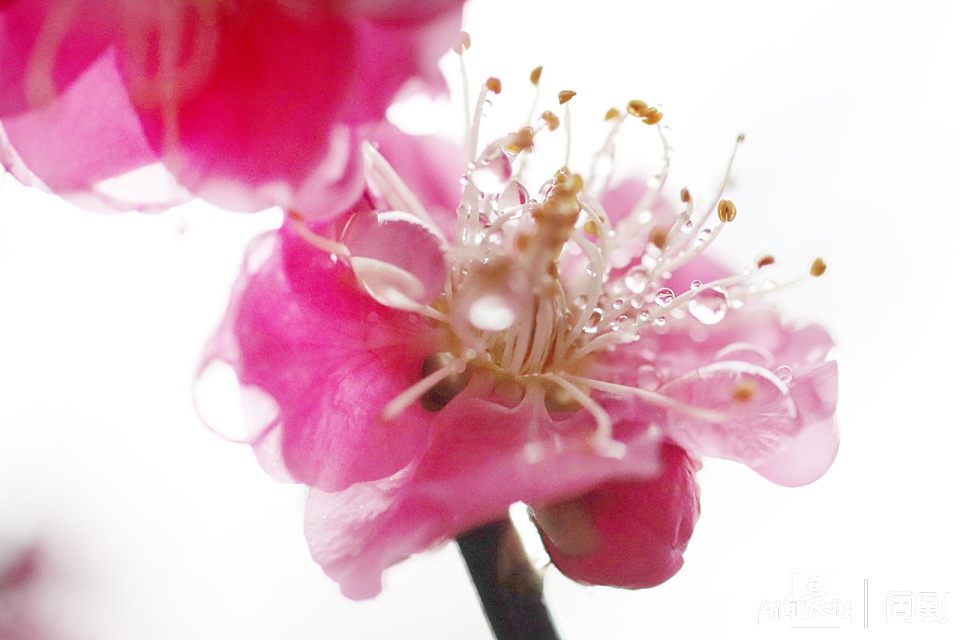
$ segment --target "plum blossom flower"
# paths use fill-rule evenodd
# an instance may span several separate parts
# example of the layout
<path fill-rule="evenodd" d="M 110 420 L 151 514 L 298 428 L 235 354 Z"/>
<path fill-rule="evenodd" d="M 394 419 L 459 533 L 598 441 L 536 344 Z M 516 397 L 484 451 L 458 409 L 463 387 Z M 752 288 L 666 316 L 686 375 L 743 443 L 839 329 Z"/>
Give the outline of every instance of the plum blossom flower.
<path fill-rule="evenodd" d="M 0 3 L 0 162 L 19 179 L 69 197 L 86 207 L 160 209 L 185 199 L 187 191 L 226 208 L 250 212 L 280 203 L 316 217 L 334 216 L 352 203 L 362 190 L 359 147 L 363 127 L 380 120 L 397 93 L 415 79 L 426 88 L 441 86 L 436 62 L 457 33 L 462 0 L 338 0 L 324 3 L 315 0 L 7 0 Z"/>
<path fill-rule="evenodd" d="M 526 163 L 543 137 L 559 127 L 561 118 L 547 111 L 534 123 L 479 147 L 478 131 L 484 105 L 501 87 L 493 78 L 480 90 L 466 165 L 450 146 L 381 129 L 364 148 L 367 190 L 344 218 L 318 225 L 292 212 L 281 229 L 252 244 L 222 325 L 211 341 L 200 382 L 212 371 L 230 367 L 250 404 L 248 430 L 233 437 L 251 443 L 267 471 L 310 487 L 305 529 L 313 556 L 349 597 L 364 598 L 379 593 L 383 569 L 485 522 L 501 519 L 512 502 L 527 503 L 557 567 L 572 578 L 589 583 L 641 588 L 661 583 L 677 571 L 700 510 L 695 473 L 702 455 L 742 462 L 774 482 L 792 486 L 814 481 L 830 467 L 837 449 L 837 373 L 828 334 L 818 326 L 787 325 L 765 301 L 773 258 L 765 255 L 741 273 L 732 273 L 702 255 L 736 217 L 736 206 L 718 193 L 700 203 L 684 188 L 678 213 L 663 194 L 670 160 L 658 110 L 638 101 L 608 114 L 612 131 L 585 178 L 562 165 L 535 190 Z M 632 116 L 655 128 L 663 142 L 664 170 L 650 184 L 631 179 L 610 187 L 610 168 L 619 131 Z M 817 258 L 809 274 L 821 276 L 826 265 Z"/>

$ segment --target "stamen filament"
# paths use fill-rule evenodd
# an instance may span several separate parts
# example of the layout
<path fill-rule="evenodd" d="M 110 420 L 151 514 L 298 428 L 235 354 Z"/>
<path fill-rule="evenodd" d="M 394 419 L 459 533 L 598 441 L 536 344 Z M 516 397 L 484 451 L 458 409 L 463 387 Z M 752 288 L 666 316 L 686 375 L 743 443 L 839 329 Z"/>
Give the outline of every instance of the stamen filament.
<path fill-rule="evenodd" d="M 465 367 L 467 361 L 466 357 L 462 357 L 426 376 L 394 398 L 386 405 L 381 414 L 384 420 L 392 420 L 427 392 L 449 375 L 462 372 Z"/>
<path fill-rule="evenodd" d="M 688 414 L 710 422 L 721 422 L 726 418 L 723 414 L 713 411 L 698 408 L 687 405 L 667 396 L 648 390 L 567 374 L 566 378 L 572 382 L 617 395 L 634 395 L 650 404 Z"/>

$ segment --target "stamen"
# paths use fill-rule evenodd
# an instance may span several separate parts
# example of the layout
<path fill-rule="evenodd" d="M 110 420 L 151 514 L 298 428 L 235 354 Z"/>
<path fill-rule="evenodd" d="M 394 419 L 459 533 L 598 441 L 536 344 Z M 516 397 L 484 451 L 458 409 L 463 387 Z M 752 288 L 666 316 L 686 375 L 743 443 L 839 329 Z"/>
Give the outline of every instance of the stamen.
<path fill-rule="evenodd" d="M 383 409 L 382 418 L 389 421 L 396 417 L 435 386 L 449 376 L 463 372 L 468 361 L 477 356 L 470 350 L 459 358 L 437 369 L 419 381 L 391 400 Z"/>
<path fill-rule="evenodd" d="M 622 443 L 612 439 L 612 421 L 606 411 L 587 394 L 570 381 L 580 379 L 566 374 L 561 375 L 547 372 L 542 378 L 552 381 L 564 390 L 595 418 L 597 430 L 593 439 L 593 445 L 601 453 L 613 458 L 622 458 L 626 452 L 626 446 Z"/>
<path fill-rule="evenodd" d="M 454 50 L 458 55 L 463 97 L 464 123 L 465 139 L 469 142 L 469 132 L 471 129 L 469 79 L 464 53 L 471 46 L 471 40 L 469 34 L 461 30 L 458 43 L 454 46 Z M 473 159 L 468 156 L 468 160 Z"/>
<path fill-rule="evenodd" d="M 367 169 L 366 174 L 367 178 L 386 200 L 388 205 L 393 209 L 406 212 L 414 215 L 439 236 L 444 237 L 439 227 L 433 218 L 412 191 L 400 177 L 389 163 L 371 143 L 364 141 L 362 145 L 362 151 Z"/>
<path fill-rule="evenodd" d="M 345 245 L 315 233 L 307 226 L 302 215 L 294 211 L 289 211 L 287 217 L 290 221 L 292 227 L 303 240 L 324 252 L 329 254 L 348 258 L 350 254 L 349 250 Z"/>
<path fill-rule="evenodd" d="M 714 411 L 706 410 L 691 406 L 659 393 L 640 388 L 611 383 L 583 377 L 566 374 L 566 378 L 572 382 L 616 395 L 633 395 L 650 404 L 680 412 L 711 422 L 722 422 L 726 417 L 722 414 Z"/>

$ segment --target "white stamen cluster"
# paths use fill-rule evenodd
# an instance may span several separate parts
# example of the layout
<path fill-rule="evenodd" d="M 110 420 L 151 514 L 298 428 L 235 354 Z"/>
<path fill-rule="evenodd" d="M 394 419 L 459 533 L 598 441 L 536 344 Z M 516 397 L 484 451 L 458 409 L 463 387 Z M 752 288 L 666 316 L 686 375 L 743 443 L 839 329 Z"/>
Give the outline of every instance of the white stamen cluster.
<path fill-rule="evenodd" d="M 431 304 L 412 307 L 448 331 L 448 350 L 425 362 L 423 378 L 387 405 L 383 415 L 393 417 L 418 399 L 435 411 L 463 389 L 470 371 L 482 367 L 500 378 L 522 386 L 539 382 L 553 408 L 583 408 L 597 419 L 596 446 L 609 455 L 619 455 L 623 448 L 611 439 L 610 417 L 591 396 L 591 390 L 638 397 L 643 401 L 715 420 L 717 414 L 683 404 L 648 389 L 591 379 L 589 362 L 598 354 L 641 339 L 647 331 L 663 331 L 668 322 L 716 324 L 728 311 L 771 288 L 755 284 L 755 274 L 775 261 L 766 255 L 742 273 L 710 282 L 693 281 L 687 290 L 678 293 L 664 286 L 674 272 L 705 251 L 736 216 L 736 206 L 721 196 L 729 178 L 736 146 L 717 194 L 698 210 L 688 190 L 681 191 L 682 209 L 670 225 L 657 226 L 651 209 L 661 196 L 670 166 L 669 147 L 660 120 L 663 113 L 635 99 L 623 113 L 614 109 L 607 113 L 612 132 L 594 157 L 587 181 L 564 166 L 532 196 L 521 176 L 537 137 L 560 127 L 559 117 L 547 111 L 533 123 L 478 149 L 480 121 L 491 93 L 500 93 L 500 81 L 492 77 L 482 85 L 469 126 L 467 164 L 453 242 L 446 249 L 447 274 L 443 294 Z M 599 201 L 609 185 L 616 136 L 630 116 L 656 128 L 664 151 L 662 169 L 633 210 L 615 226 Z M 367 146 L 368 180 L 393 208 L 408 212 L 432 229 L 440 228 L 382 156 Z M 301 233 L 321 249 L 350 258 L 344 246 L 313 235 L 301 224 Z M 569 132 L 569 102 L 575 92 L 560 92 Z M 817 258 L 809 273 L 821 276 L 826 265 Z M 530 75 L 535 86 L 539 84 L 540 68 Z"/>

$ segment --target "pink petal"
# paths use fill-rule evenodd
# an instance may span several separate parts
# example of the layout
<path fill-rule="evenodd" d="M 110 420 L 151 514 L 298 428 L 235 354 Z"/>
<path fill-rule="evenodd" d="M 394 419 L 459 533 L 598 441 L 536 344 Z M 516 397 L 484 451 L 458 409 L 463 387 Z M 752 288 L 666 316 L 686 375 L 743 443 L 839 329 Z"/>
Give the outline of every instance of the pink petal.
<path fill-rule="evenodd" d="M 185 10 L 172 16 L 163 6 L 128 22 L 124 54 L 124 73 L 153 147 L 166 155 L 172 170 L 189 189 L 212 202 L 252 210 L 278 203 L 297 208 L 296 191 L 308 180 L 317 165 L 327 164 L 337 177 L 358 170 L 347 162 L 353 155 L 345 142 L 337 142 L 335 124 L 357 105 L 355 66 L 358 60 L 355 30 L 349 23 L 329 15 L 307 19 L 292 16 L 271 1 L 257 0 L 238 4 L 231 15 L 204 16 Z M 165 47 L 186 60 L 177 70 L 174 87 L 153 65 L 157 60 L 144 51 L 153 36 L 158 38 L 162 59 Z M 349 201 L 332 208 L 345 208 Z M 322 215 L 329 211 L 304 213 Z"/>
<path fill-rule="evenodd" d="M 0 5 L 0 115 L 4 117 L 44 105 L 63 91 L 98 57 L 110 42 L 114 3 L 95 0 L 11 0 Z"/>
<path fill-rule="evenodd" d="M 593 433 L 592 419 L 582 411 L 557 424 L 544 413 L 542 402 L 534 391 L 517 407 L 505 407 L 485 399 L 493 382 L 475 371 L 469 387 L 437 414 L 432 424 L 432 444 L 421 460 L 388 479 L 357 485 L 335 494 L 312 491 L 307 504 L 306 533 L 314 557 L 350 598 L 369 598 L 381 590 L 381 573 L 387 567 L 484 522 L 504 517 L 510 504 L 520 501 L 542 505 L 582 493 L 612 477 L 645 478 L 659 473 L 658 439 L 649 436 L 645 425 L 618 419 L 615 428 L 617 439 L 627 444 L 627 453 L 623 460 L 599 455 L 584 439 Z M 541 458 L 531 463 L 531 453 Z"/>
<path fill-rule="evenodd" d="M 417 405 L 387 423 L 379 415 L 386 403 L 420 379 L 420 364 L 433 350 L 429 330 L 419 316 L 380 305 L 360 290 L 350 270 L 286 229 L 281 232 L 281 242 L 256 272 L 244 274 L 236 285 L 227 317 L 211 344 L 206 362 L 223 361 L 233 366 L 241 383 L 269 394 L 279 408 L 277 431 L 279 443 L 263 434 L 254 443 L 265 448 L 265 467 L 304 483 L 335 491 L 358 482 L 387 477 L 410 462 L 427 445 L 429 415 Z M 271 451 L 282 459 L 269 460 Z"/>
<path fill-rule="evenodd" d="M 97 188 L 100 182 L 156 163 L 157 158 L 145 139 L 117 69 L 114 50 L 107 50 L 56 99 L 45 107 L 3 119 L 3 125 L 11 148 L 22 168 L 14 174 L 26 178 L 28 182 L 73 199 L 93 198 L 93 203 L 107 204 L 106 195 Z M 159 194 L 153 201 L 158 208 L 182 201 L 181 193 L 171 181 L 166 192 Z"/>
<path fill-rule="evenodd" d="M 644 480 L 618 480 L 604 483 L 580 497 L 534 510 L 535 520 L 553 564 L 568 577 L 582 583 L 636 589 L 659 585 L 674 575 L 683 566 L 683 555 L 699 515 L 699 490 L 695 477 L 697 466 L 680 447 L 668 445 L 661 449 L 662 472 L 658 477 Z"/>

